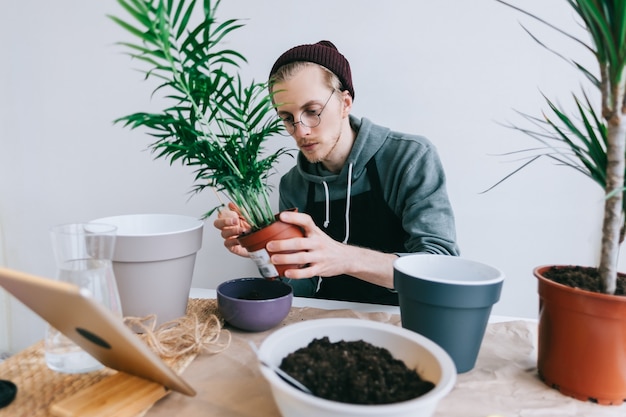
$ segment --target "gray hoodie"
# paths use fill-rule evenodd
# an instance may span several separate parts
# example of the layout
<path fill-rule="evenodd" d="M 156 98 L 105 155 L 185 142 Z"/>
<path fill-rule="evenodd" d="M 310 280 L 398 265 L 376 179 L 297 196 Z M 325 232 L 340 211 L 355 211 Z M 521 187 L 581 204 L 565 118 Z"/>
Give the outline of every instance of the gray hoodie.
<path fill-rule="evenodd" d="M 346 163 L 338 175 L 325 170 L 320 163 L 312 164 L 299 152 L 297 159 L 297 164 L 281 178 L 279 209 L 297 208 L 299 212 L 305 210 L 309 183 L 315 183 L 315 201 L 330 201 L 370 190 L 370 185 L 366 173 L 366 165 L 371 158 L 375 159 L 385 200 L 390 208 L 401 220 L 403 228 L 409 236 L 404 243 L 405 251 L 397 255 L 419 252 L 449 255 L 459 255 L 456 241 L 454 217 L 445 186 L 445 173 L 434 145 L 424 137 L 394 132 L 387 128 L 374 124 L 366 118 L 359 119 L 350 115 L 350 124 L 358 134 Z M 325 222 L 346 221 L 346 243 L 349 235 L 349 203 L 345 217 L 332 219 L 327 218 Z"/>

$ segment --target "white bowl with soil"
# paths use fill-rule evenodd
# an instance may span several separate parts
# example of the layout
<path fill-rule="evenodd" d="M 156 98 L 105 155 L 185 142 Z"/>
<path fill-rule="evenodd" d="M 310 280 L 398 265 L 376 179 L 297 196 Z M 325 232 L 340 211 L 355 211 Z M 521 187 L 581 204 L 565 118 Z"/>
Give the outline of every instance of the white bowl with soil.
<path fill-rule="evenodd" d="M 314 395 L 307 394 L 289 384 L 268 367 L 260 365 L 261 372 L 270 385 L 276 403 L 283 417 L 314 417 L 327 415 L 337 417 L 351 416 L 422 417 L 432 416 L 440 400 L 450 392 L 456 381 L 457 372 L 453 361 L 443 349 L 425 337 L 401 327 L 369 320 L 346 318 L 330 318 L 304 321 L 284 327 L 269 335 L 260 346 L 259 359 L 273 366 L 286 368 L 288 364 L 284 361 L 289 355 L 302 349 L 311 348 L 311 342 L 338 345 L 345 342 L 353 346 L 358 344 L 388 351 L 392 358 L 401 361 L 408 372 L 417 373 L 418 379 L 435 384 L 425 393 L 414 392 L 411 398 L 389 403 L 352 403 L 342 399 L 329 400 L 320 396 L 322 392 L 333 391 L 333 387 L 323 387 L 320 381 L 332 380 L 334 375 L 327 375 L 307 381 L 293 369 L 289 372 L 312 390 Z M 374 381 L 374 385 L 358 384 L 345 391 L 362 390 L 360 397 L 365 398 L 371 395 L 379 398 L 380 391 L 393 388 L 380 386 Z M 359 357 L 355 360 L 347 359 L 341 362 L 357 364 L 361 373 L 373 368 L 381 368 L 377 362 L 385 355 L 377 355 L 370 360 Z M 342 369 L 342 365 L 331 365 L 329 369 L 338 376 L 350 374 L 349 384 L 360 378 L 355 378 L 350 370 Z M 323 366 L 321 358 L 313 358 L 309 371 L 316 373 L 318 367 Z M 413 384 L 408 378 L 405 384 Z M 329 355 L 322 354 L 327 359 Z M 416 379 L 414 374 L 410 379 Z"/>

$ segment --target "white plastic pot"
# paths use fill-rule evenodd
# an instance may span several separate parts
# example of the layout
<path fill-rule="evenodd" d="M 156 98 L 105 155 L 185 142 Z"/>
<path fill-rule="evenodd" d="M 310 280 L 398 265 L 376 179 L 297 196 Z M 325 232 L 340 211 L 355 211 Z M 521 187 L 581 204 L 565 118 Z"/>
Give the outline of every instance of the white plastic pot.
<path fill-rule="evenodd" d="M 185 315 L 193 276 L 196 254 L 202 245 L 203 222 L 193 217 L 169 214 L 132 214 L 101 218 L 92 222 L 117 225 L 117 235 L 113 260 L 113 268 L 119 292 L 123 316 L 144 317 L 152 314 L 156 315 L 158 325 Z"/>

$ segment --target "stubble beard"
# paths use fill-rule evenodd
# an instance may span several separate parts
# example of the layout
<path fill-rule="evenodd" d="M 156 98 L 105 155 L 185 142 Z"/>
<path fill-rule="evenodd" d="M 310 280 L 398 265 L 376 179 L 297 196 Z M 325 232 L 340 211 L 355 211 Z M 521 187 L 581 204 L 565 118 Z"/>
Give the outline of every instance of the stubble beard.
<path fill-rule="evenodd" d="M 321 163 L 329 159 L 329 158 L 332 153 L 336 148 L 341 138 L 343 127 L 340 127 L 339 131 L 336 136 L 334 142 L 329 150 L 325 155 L 317 157 L 310 157 L 305 153 L 303 153 L 305 157 L 309 162 L 313 164 L 317 163 Z"/>

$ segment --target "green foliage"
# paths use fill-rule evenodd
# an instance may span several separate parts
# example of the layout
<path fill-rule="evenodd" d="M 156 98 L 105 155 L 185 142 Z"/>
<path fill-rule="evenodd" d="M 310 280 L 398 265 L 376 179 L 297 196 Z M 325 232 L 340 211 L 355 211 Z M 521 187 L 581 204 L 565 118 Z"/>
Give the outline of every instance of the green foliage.
<path fill-rule="evenodd" d="M 572 93 L 577 112 L 571 115 L 545 96 L 551 114 L 544 113 L 542 118 L 536 118 L 525 114 L 521 115 L 532 123 L 537 130 L 513 125 L 511 127 L 529 135 L 543 144 L 545 148 L 524 150 L 532 154 L 530 162 L 536 160 L 538 156 L 546 156 L 555 160 L 560 164 L 570 167 L 586 175 L 603 188 L 606 188 L 606 177 L 608 140 L 606 120 L 597 113 L 587 95 L 583 93 L 584 101 Z M 564 32 L 538 17 L 501 0 L 496 0 L 525 14 L 555 29 L 578 42 L 595 55 L 600 63 L 604 61 L 613 78 L 618 72 L 615 68 L 624 68 L 624 61 L 621 57 L 621 63 L 606 64 L 606 56 L 615 57 L 615 43 L 602 38 L 593 42 L 597 50 L 571 35 Z M 609 16 L 602 17 L 599 13 L 599 1 L 586 1 L 566 0 L 579 14 L 595 20 L 586 21 L 590 32 L 602 37 L 611 30 L 606 20 L 617 10 L 605 9 Z M 601 90 L 602 82 L 592 71 L 575 62 L 572 62 L 597 89 Z M 615 6 L 622 8 L 622 2 L 615 2 Z M 623 26 L 624 15 L 618 26 Z M 533 38 L 545 47 L 538 39 Z M 622 46 L 622 54 L 626 51 Z M 622 39 L 622 45 L 626 44 Z"/>
<path fill-rule="evenodd" d="M 128 12 L 131 22 L 112 16 L 108 17 L 137 38 L 137 43 L 121 42 L 131 57 L 143 63 L 148 68 L 143 70 L 146 79 L 156 79 L 159 84 L 152 94 L 160 93 L 173 103 L 159 113 L 138 112 L 115 120 L 131 128 L 145 127 L 156 140 L 150 146 L 156 158 L 166 158 L 172 163 L 177 161 L 195 168 L 195 184 L 192 191 L 199 192 L 210 186 L 226 194 L 240 209 L 242 215 L 254 230 L 271 223 L 275 219 L 269 201 L 268 178 L 277 159 L 290 151 L 283 148 L 264 156 L 264 140 L 284 128 L 279 118 L 274 116 L 274 108 L 266 83 L 251 82 L 248 86 L 242 82 L 238 69 L 247 59 L 240 53 L 222 46 L 226 37 L 234 31 L 244 26 L 238 18 L 220 22 L 215 18 L 220 0 L 118 0 L 119 4 Z M 199 23 L 192 24 L 201 8 L 202 14 Z M 207 218 L 220 207 L 216 207 L 205 214 Z"/>
<path fill-rule="evenodd" d="M 550 112 L 541 119 L 523 115 L 535 125 L 531 129 L 511 126 L 540 141 L 545 147 L 527 150 L 532 155 L 529 161 L 506 178 L 514 174 L 541 156 L 547 156 L 586 175 L 602 187 L 606 196 L 599 270 L 605 284 L 605 292 L 614 292 L 617 275 L 617 261 L 620 245 L 624 238 L 626 189 L 625 185 L 626 157 L 626 110 L 625 99 L 626 81 L 624 75 L 626 64 L 626 2 L 621 0 L 565 0 L 580 20 L 589 37 L 588 43 L 564 31 L 535 15 L 501 0 L 495 0 L 525 14 L 556 30 L 575 42 L 594 55 L 598 69 L 589 69 L 574 61 L 569 62 L 591 82 L 592 89 L 599 93 L 601 111 L 595 110 L 587 94 L 581 99 L 573 94 L 576 111 L 571 115 L 546 97 Z M 533 36 L 542 46 L 547 47 Z"/>
<path fill-rule="evenodd" d="M 606 153 L 608 136 L 606 125 L 593 108 L 586 94 L 584 94 L 584 103 L 576 95 L 572 96 L 577 108 L 577 114 L 570 116 L 551 100 L 545 96 L 546 102 L 550 109 L 552 116 L 544 113 L 543 118 L 539 118 L 519 113 L 533 126 L 528 128 L 510 124 L 510 127 L 526 134 L 541 143 L 544 147 L 521 150 L 513 153 L 530 154 L 526 163 L 490 188 L 492 189 L 536 160 L 541 156 L 549 157 L 560 165 L 569 167 L 587 176 L 603 188 L 606 188 L 606 174 L 607 160 Z"/>

